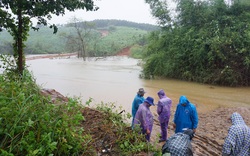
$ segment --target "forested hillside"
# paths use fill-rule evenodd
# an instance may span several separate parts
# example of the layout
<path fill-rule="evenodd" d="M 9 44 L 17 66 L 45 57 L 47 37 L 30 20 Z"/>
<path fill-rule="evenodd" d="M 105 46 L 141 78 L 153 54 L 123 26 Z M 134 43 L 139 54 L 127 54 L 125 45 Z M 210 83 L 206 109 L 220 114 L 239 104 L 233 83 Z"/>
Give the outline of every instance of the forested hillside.
<path fill-rule="evenodd" d="M 153 31 L 159 29 L 158 26 L 148 24 L 140 23 L 131 22 L 123 20 L 96 20 L 92 21 L 94 22 L 97 28 L 103 28 L 107 27 L 106 28 L 110 26 L 122 26 L 135 28 L 144 30 L 149 31 Z"/>
<path fill-rule="evenodd" d="M 25 42 L 26 46 L 24 50 L 25 54 L 48 54 L 63 53 L 78 52 L 82 50 L 82 46 L 84 51 L 86 52 L 86 56 L 105 56 L 112 55 L 116 53 L 123 48 L 128 47 L 133 45 L 144 44 L 147 36 L 149 32 L 158 28 L 158 27 L 153 25 L 147 24 L 141 24 L 132 22 L 117 20 L 94 20 L 96 21 L 86 22 L 72 23 L 64 25 L 60 25 L 57 33 L 53 35 L 53 31 L 47 27 L 39 26 L 39 31 L 30 30 L 28 40 Z M 0 54 L 13 53 L 12 44 L 13 43 L 12 38 L 7 31 L 0 32 Z"/>
<path fill-rule="evenodd" d="M 250 0 L 235 0 L 229 1 L 217 0 L 197 1 L 193 0 L 185 1 L 178 1 L 176 12 L 176 16 L 172 17 L 169 13 L 167 4 L 159 2 L 156 6 L 154 0 L 147 0 L 151 7 L 155 17 L 157 17 L 162 26 L 162 30 L 151 34 L 148 49 L 145 55 L 146 65 L 145 63 L 144 73 L 146 77 L 155 76 L 165 77 L 197 82 L 222 85 L 231 86 L 250 86 L 250 40 Z"/>

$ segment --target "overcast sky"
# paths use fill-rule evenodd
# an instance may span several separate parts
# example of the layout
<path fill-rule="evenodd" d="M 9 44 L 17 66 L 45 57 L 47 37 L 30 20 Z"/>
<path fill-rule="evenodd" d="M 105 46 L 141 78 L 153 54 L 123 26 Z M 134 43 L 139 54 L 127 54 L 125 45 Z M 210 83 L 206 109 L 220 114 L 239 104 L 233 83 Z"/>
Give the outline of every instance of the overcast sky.
<path fill-rule="evenodd" d="M 149 5 L 144 2 L 144 0 L 94 0 L 94 2 L 99 8 L 99 10 L 95 11 L 91 11 L 85 12 L 87 11 L 80 10 L 73 12 L 68 12 L 63 16 L 53 16 L 52 20 L 49 21 L 49 23 L 54 24 L 64 24 L 69 22 L 71 18 L 75 17 L 80 19 L 84 21 L 91 21 L 97 19 L 114 19 L 132 21 L 130 22 L 144 23 L 155 24 L 156 26 L 156 21 L 150 13 L 150 10 Z"/>

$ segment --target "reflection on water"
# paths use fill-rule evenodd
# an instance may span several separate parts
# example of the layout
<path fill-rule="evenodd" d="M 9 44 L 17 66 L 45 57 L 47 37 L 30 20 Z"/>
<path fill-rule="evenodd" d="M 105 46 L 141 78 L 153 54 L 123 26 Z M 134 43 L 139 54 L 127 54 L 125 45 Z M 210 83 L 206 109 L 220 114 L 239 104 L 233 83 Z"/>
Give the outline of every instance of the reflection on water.
<path fill-rule="evenodd" d="M 114 102 L 118 105 L 122 105 L 124 109 L 130 112 L 133 98 L 140 87 L 144 87 L 147 93 L 144 96 L 151 96 L 155 98 L 155 104 L 158 100 L 157 93 L 160 89 L 164 89 L 166 93 L 173 101 L 173 103 L 178 103 L 178 99 L 180 95 L 186 95 L 190 102 L 196 104 L 199 111 L 207 111 L 215 108 L 219 106 L 248 106 L 250 101 L 250 87 L 242 88 L 237 88 L 221 87 L 188 82 L 173 80 L 145 80 L 139 79 L 138 75 L 140 74 L 141 68 L 137 66 L 138 60 L 129 58 L 125 56 L 121 57 L 111 57 L 103 59 L 82 61 L 82 59 L 73 58 L 65 59 L 42 59 L 27 61 L 27 65 L 29 65 L 29 70 L 33 72 L 37 82 L 39 84 L 44 88 L 51 88 L 55 89 L 64 95 L 73 96 L 80 96 L 85 101 L 89 99 L 90 97 L 94 99 L 94 103 L 107 102 Z"/>

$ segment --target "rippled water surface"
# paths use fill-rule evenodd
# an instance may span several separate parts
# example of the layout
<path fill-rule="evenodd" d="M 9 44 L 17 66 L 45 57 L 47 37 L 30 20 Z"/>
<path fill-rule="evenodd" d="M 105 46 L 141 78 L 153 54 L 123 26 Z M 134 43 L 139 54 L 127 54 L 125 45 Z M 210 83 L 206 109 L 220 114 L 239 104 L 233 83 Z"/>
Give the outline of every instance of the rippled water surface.
<path fill-rule="evenodd" d="M 177 103 L 180 95 L 186 95 L 190 102 L 195 103 L 200 112 L 205 112 L 213 109 L 219 106 L 250 106 L 250 87 L 239 88 L 221 87 L 188 82 L 173 80 L 144 80 L 139 78 L 139 76 L 141 69 L 138 65 L 138 60 L 123 56 L 121 57 L 113 57 L 98 59 L 93 59 L 85 61 L 74 57 L 69 58 L 43 59 L 39 59 L 27 61 L 27 65 L 29 65 L 29 70 L 33 72 L 37 82 L 39 84 L 44 88 L 48 88 L 55 89 L 64 95 L 69 96 L 80 96 L 83 101 L 87 101 L 90 97 L 94 99 L 93 104 L 102 102 L 113 102 L 117 105 L 120 105 L 130 113 L 131 107 L 131 103 L 139 88 L 142 87 L 146 90 L 145 96 L 151 96 L 155 98 L 155 104 L 158 100 L 157 93 L 160 89 L 164 89 L 167 95 L 172 99 L 174 103 Z"/>

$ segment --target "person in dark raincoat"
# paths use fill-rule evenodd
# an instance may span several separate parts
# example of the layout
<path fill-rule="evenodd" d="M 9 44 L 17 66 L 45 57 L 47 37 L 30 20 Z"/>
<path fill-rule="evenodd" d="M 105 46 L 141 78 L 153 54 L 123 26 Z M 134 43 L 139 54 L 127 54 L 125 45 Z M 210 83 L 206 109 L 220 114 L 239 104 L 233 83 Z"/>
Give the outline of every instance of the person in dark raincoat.
<path fill-rule="evenodd" d="M 141 133 L 145 135 L 147 141 L 150 141 L 150 138 L 153 126 L 153 115 L 150 110 L 150 106 L 154 105 L 154 99 L 151 97 L 147 97 L 144 102 L 144 103 L 140 105 L 137 112 L 135 116 L 134 123 L 134 127 L 139 126 L 141 130 Z"/>
<path fill-rule="evenodd" d="M 166 95 L 164 91 L 164 90 L 161 89 L 157 94 L 158 94 L 159 99 L 157 107 L 157 114 L 160 116 L 158 117 L 160 124 L 161 130 L 161 134 L 159 142 L 163 142 L 166 141 L 167 137 L 167 133 L 168 125 L 171 113 L 172 100 L 168 97 Z"/>
<path fill-rule="evenodd" d="M 175 129 L 175 133 L 182 132 L 183 132 L 183 129 L 188 128 L 188 129 L 192 129 L 195 133 L 198 126 L 198 114 L 195 105 L 189 102 L 189 100 L 185 97 L 187 96 L 180 96 L 179 100 L 179 104 L 177 106 L 176 111 L 174 117 L 174 125 L 173 125 Z"/>
<path fill-rule="evenodd" d="M 135 97 L 134 98 L 132 105 L 132 129 L 133 127 L 134 119 L 137 111 L 139 107 L 139 105 L 143 103 L 145 99 L 144 98 L 144 94 L 146 93 L 143 88 L 140 88 Z"/>
<path fill-rule="evenodd" d="M 167 139 L 166 143 L 162 146 L 162 156 L 193 156 L 193 151 L 191 143 L 191 141 L 194 136 L 194 131 L 190 129 L 187 129 L 186 131 L 185 129 L 183 133 L 181 132 L 176 133 Z"/>
<path fill-rule="evenodd" d="M 250 129 L 245 123 L 242 117 L 239 113 L 236 112 L 231 115 L 232 126 L 231 126 L 228 131 L 228 135 L 226 138 L 224 143 L 222 152 L 222 156 L 250 156 Z"/>

